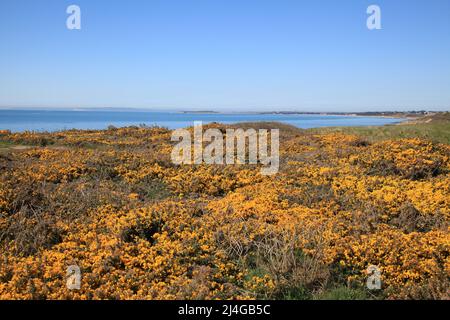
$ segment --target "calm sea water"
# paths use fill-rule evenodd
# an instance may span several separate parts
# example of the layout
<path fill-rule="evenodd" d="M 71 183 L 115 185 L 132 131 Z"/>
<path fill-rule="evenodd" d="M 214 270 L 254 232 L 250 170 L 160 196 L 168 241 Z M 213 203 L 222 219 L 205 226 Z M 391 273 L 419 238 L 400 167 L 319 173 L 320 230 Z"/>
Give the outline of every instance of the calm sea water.
<path fill-rule="evenodd" d="M 396 119 L 377 117 L 364 117 L 297 114 L 293 115 L 237 113 L 207 113 L 203 114 L 197 113 L 155 112 L 143 112 L 103 111 L 63 111 L 31 110 L 0 110 L 0 129 L 7 129 L 14 132 L 31 131 L 57 131 L 69 129 L 104 129 L 111 125 L 119 127 L 144 124 L 149 126 L 156 125 L 173 129 L 191 126 L 194 121 L 202 121 L 203 123 L 218 122 L 227 124 L 243 122 L 266 121 L 276 121 L 293 125 L 300 128 L 308 128 L 338 126 L 358 126 L 381 125 L 399 122 L 400 120 Z"/>

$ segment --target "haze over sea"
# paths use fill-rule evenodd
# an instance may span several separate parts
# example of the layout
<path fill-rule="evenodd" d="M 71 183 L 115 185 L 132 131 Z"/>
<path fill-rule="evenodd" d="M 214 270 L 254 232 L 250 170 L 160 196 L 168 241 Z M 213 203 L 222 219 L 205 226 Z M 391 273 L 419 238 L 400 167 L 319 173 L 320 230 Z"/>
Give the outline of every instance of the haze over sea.
<path fill-rule="evenodd" d="M 402 120 L 397 118 L 372 117 L 340 115 L 283 114 L 234 113 L 165 112 L 145 111 L 66 111 L 44 110 L 0 110 L 0 130 L 9 130 L 13 132 L 34 131 L 46 131 L 50 132 L 71 129 L 105 129 L 111 125 L 117 127 L 145 125 L 166 127 L 172 129 L 187 127 L 193 125 L 195 120 L 205 123 L 218 122 L 227 124 L 246 122 L 275 121 L 292 125 L 301 128 L 331 127 L 338 126 L 363 126 L 382 125 L 396 123 Z"/>

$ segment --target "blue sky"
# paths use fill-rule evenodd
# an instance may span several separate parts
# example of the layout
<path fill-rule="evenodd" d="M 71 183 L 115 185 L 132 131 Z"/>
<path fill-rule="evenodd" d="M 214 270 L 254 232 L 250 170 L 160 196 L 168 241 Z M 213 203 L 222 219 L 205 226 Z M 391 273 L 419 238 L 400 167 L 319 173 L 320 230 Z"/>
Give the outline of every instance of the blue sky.
<path fill-rule="evenodd" d="M 103 107 L 206 110 L 255 111 L 282 110 L 317 111 L 348 111 L 425 109 L 450 110 L 450 0 L 389 0 L 384 1 L 346 0 L 141 0 L 28 0 L 0 0 L 0 107 Z M 366 26 L 366 8 L 373 3 L 379 5 L 382 13 L 382 30 L 368 30 Z M 82 30 L 66 29 L 66 8 L 71 4 L 80 5 Z"/>

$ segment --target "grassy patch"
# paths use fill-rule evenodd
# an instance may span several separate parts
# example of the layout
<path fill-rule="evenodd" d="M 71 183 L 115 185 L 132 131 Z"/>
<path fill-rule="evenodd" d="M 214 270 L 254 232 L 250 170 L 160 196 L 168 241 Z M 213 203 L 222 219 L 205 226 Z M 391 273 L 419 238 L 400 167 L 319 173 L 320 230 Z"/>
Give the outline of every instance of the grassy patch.
<path fill-rule="evenodd" d="M 369 298 L 366 292 L 362 289 L 354 289 L 343 286 L 342 287 L 338 287 L 324 292 L 318 296 L 317 295 L 316 299 L 321 300 L 365 300 Z"/>
<path fill-rule="evenodd" d="M 450 144 L 450 121 L 439 121 L 441 122 L 413 124 L 391 125 L 370 127 L 340 127 L 309 129 L 309 131 L 315 133 L 330 133 L 339 132 L 347 134 L 353 134 L 361 136 L 370 141 L 377 141 L 391 139 L 416 138 L 420 138 L 436 142 Z"/>
<path fill-rule="evenodd" d="M 8 148 L 14 145 L 12 144 L 14 143 L 12 143 L 8 141 L 0 141 L 0 148 Z"/>

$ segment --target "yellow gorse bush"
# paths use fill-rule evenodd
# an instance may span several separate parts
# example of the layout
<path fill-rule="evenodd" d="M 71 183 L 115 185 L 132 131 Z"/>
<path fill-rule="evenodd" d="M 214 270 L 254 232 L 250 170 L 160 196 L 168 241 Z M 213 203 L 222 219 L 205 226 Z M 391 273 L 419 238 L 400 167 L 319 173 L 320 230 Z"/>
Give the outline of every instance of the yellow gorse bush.
<path fill-rule="evenodd" d="M 378 266 L 382 273 L 383 290 L 376 294 L 381 298 L 448 298 L 450 267 L 450 159 L 450 146 L 416 139 L 392 140 L 370 144 L 355 136 L 340 134 L 307 134 L 300 132 L 282 134 L 280 172 L 272 177 L 261 176 L 258 167 L 250 165 L 220 166 L 209 165 L 175 166 L 170 162 L 170 131 L 165 129 L 133 127 L 100 131 L 73 130 L 54 133 L 20 133 L 0 132 L 2 139 L 30 147 L 0 155 L 0 299 L 230 299 L 285 298 L 300 287 L 308 298 L 336 285 L 364 289 L 369 264 Z M 66 270 L 69 265 L 79 265 L 82 275 L 81 290 L 69 290 L 66 286 Z"/>

